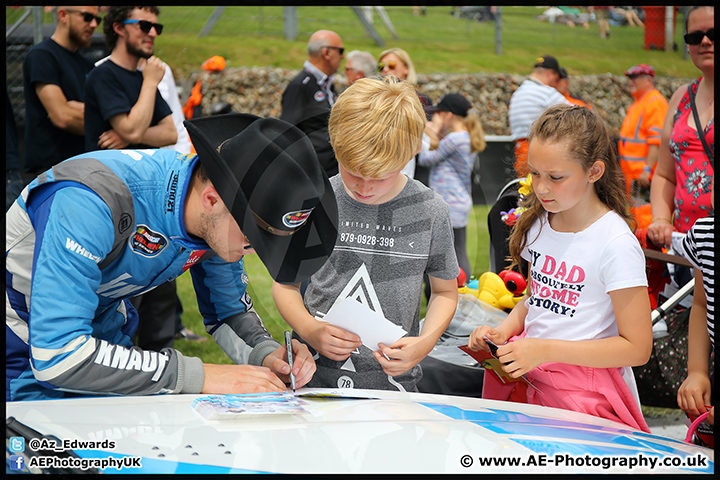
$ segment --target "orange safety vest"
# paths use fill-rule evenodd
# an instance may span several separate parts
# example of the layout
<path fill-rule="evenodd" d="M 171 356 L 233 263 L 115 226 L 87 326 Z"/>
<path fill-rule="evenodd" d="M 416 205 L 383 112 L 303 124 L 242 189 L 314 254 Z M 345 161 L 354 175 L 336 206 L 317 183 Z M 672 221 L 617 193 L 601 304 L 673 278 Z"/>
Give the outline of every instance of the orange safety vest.
<path fill-rule="evenodd" d="M 527 138 L 524 138 L 516 140 L 514 148 L 514 155 L 515 157 L 514 168 L 519 179 L 527 177 L 529 170 L 527 166 L 529 144 Z"/>
<path fill-rule="evenodd" d="M 584 106 L 592 110 L 592 106 L 588 103 L 578 98 L 570 96 L 569 93 L 565 93 L 567 94 L 563 94 L 568 101 L 569 102 L 574 105 Z"/>
<path fill-rule="evenodd" d="M 182 109 L 184 115 L 186 119 L 190 119 L 194 117 L 198 117 L 202 116 L 202 104 L 201 81 L 198 79 L 192 90 L 190 95 Z M 191 141 L 191 153 L 197 153 L 194 147 Z"/>
<path fill-rule="evenodd" d="M 196 116 L 201 116 L 201 111 L 197 111 L 197 107 L 200 107 L 202 102 L 201 81 L 198 79 L 191 91 L 190 95 L 182 109 L 184 115 L 186 119 L 190 119 Z"/>
<path fill-rule="evenodd" d="M 626 181 L 626 189 L 630 202 L 630 212 L 637 222 L 637 228 L 647 228 L 652 221 L 652 210 L 649 201 L 649 192 L 641 192 L 637 182 L 645 167 L 650 144 L 659 146 L 661 133 L 668 108 L 668 102 L 657 89 L 651 89 L 640 98 L 635 100 L 628 110 L 620 130 L 620 139 L 618 145 L 619 162 Z M 651 174 L 651 178 L 654 173 L 655 165 Z"/>
<path fill-rule="evenodd" d="M 182 108 L 183 113 L 186 119 L 190 119 L 202 116 L 202 101 L 201 80 L 198 79 L 191 91 L 191 93 L 185 104 Z M 224 70 L 226 63 L 225 59 L 221 56 L 216 55 L 207 59 L 202 65 L 201 68 L 207 71 L 218 72 Z M 193 145 L 191 145 L 191 153 L 197 153 Z"/>
<path fill-rule="evenodd" d="M 657 89 L 652 89 L 639 98 L 635 100 L 628 110 L 620 130 L 620 139 L 618 145 L 618 151 L 621 167 L 625 175 L 627 192 L 630 194 L 631 183 L 641 175 L 646 163 L 649 145 L 660 145 L 660 137 L 668 107 L 668 102 Z"/>

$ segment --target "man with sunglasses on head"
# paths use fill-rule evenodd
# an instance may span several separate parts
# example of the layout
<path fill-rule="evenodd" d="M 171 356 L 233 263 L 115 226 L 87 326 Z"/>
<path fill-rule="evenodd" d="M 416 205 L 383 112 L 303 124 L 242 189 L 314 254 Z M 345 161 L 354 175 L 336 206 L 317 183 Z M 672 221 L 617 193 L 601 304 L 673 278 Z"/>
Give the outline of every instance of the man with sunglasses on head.
<path fill-rule="evenodd" d="M 162 25 L 157 23 L 159 9 L 154 6 L 111 6 L 105 15 L 104 31 L 106 43 L 112 51 L 109 60 L 95 68 L 88 77 L 86 83 L 85 134 L 86 150 L 129 148 L 148 148 L 161 147 L 177 143 L 177 134 L 170 108 L 159 93 L 157 88 L 164 75 L 164 66 L 161 60 L 153 55 L 155 38 L 162 33 Z"/>
<path fill-rule="evenodd" d="M 101 22 L 97 6 L 76 6 L 72 7 L 56 6 L 57 26 L 52 36 L 31 48 L 23 61 L 23 79 L 24 85 L 26 138 L 32 140 L 25 143 L 24 170 L 35 176 L 65 159 L 85 151 L 84 126 L 85 77 L 93 68 L 92 62 L 79 53 L 78 49 L 90 46 L 93 33 Z"/>
<path fill-rule="evenodd" d="M 282 110 L 280 118 L 296 126 L 310 138 L 320 161 L 329 177 L 339 173 L 337 162 L 329 140 L 328 123 L 331 109 L 337 96 L 333 82 L 335 73 L 339 70 L 340 64 L 344 57 L 344 49 L 341 37 L 337 33 L 327 30 L 321 30 L 311 34 L 307 48 L 309 56 L 298 75 L 290 81 L 282 97 Z"/>

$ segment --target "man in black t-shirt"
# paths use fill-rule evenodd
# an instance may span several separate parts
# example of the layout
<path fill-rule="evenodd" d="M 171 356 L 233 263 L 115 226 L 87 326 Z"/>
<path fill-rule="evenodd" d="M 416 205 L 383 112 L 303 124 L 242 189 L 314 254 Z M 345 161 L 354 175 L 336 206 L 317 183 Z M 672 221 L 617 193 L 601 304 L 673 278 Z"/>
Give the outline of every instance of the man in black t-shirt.
<path fill-rule="evenodd" d="M 94 69 L 88 77 L 86 85 L 85 129 L 87 150 L 157 148 L 175 144 L 177 140 L 177 131 L 172 116 L 172 111 L 158 90 L 158 85 L 163 78 L 165 67 L 162 61 L 153 55 L 155 38 L 162 33 L 163 27 L 158 21 L 159 9 L 155 6 L 113 6 L 108 9 L 105 19 L 104 32 L 107 45 L 112 49 L 110 57 Z M 137 333 L 138 337 L 137 344 L 143 348 L 157 351 L 173 345 L 178 301 L 175 281 L 173 280 L 131 300 L 140 315 L 141 326 Z"/>
<path fill-rule="evenodd" d="M 162 32 L 162 25 L 157 23 L 158 7 L 114 7 L 109 8 L 105 18 L 104 32 L 107 44 L 112 50 L 109 60 L 96 67 L 88 76 L 86 83 L 85 142 L 87 150 L 129 148 L 155 148 L 174 144 L 177 140 L 177 132 L 171 116 L 171 110 L 156 88 L 164 75 L 164 66 L 158 58 L 153 56 L 155 38 Z"/>
<path fill-rule="evenodd" d="M 83 112 L 85 80 L 93 65 L 91 61 L 78 53 L 78 48 L 89 46 L 94 32 L 101 21 L 97 6 L 77 6 L 73 7 L 56 7 L 57 27 L 52 36 L 31 48 L 23 61 L 23 80 L 24 84 L 26 137 L 24 161 L 24 171 L 35 175 L 44 171 L 61 161 L 85 151 Z"/>

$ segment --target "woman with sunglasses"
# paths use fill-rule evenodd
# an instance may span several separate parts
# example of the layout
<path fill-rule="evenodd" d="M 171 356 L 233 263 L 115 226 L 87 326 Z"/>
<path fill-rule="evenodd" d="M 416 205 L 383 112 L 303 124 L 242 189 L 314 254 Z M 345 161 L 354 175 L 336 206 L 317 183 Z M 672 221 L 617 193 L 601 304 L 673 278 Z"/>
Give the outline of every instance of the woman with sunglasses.
<path fill-rule="evenodd" d="M 691 58 L 696 67 L 702 72 L 702 76 L 690 84 L 681 86 L 671 98 L 661 137 L 661 142 L 656 171 L 651 186 L 652 223 L 648 228 L 648 238 L 658 246 L 669 247 L 671 243 L 671 234 L 675 231 L 686 233 L 698 219 L 714 214 L 711 204 L 711 185 L 714 174 L 714 8 L 710 6 L 691 7 L 686 16 L 684 38 Z M 691 278 L 675 278 L 680 286 Z"/>
<path fill-rule="evenodd" d="M 648 239 L 660 246 L 670 247 L 672 234 L 675 230 L 686 234 L 700 220 L 692 230 L 694 234 L 708 228 L 709 217 L 714 217 L 713 193 L 714 175 L 714 6 L 691 7 L 686 14 L 684 39 L 693 64 L 702 72 L 702 76 L 690 84 L 681 86 L 671 98 L 662 135 L 656 172 L 651 185 L 651 199 L 653 222 L 648 229 Z M 687 350 L 687 376 L 677 393 L 678 406 L 692 417 L 706 412 L 714 400 L 713 376 L 708 374 L 710 354 L 713 348 L 708 329 L 712 330 L 714 299 L 711 288 L 706 294 L 702 284 L 711 285 L 714 277 L 694 272 L 696 284 L 689 324 Z M 684 285 L 692 278 L 693 270 L 678 266 L 674 281 L 679 285 Z M 682 243 L 682 252 L 694 237 L 691 233 Z M 681 361 L 678 355 L 673 361 Z M 713 244 L 711 235 L 709 245 Z"/>
<path fill-rule="evenodd" d="M 417 74 L 412 60 L 407 52 L 400 48 L 390 48 L 380 53 L 378 57 L 378 72 L 384 77 L 389 75 L 393 75 L 399 79 L 417 87 Z M 429 169 L 425 167 L 416 166 L 417 157 L 413 157 L 402 171 L 407 177 L 416 179 L 428 186 Z M 419 98 L 424 108 L 432 106 L 433 102 L 427 95 L 417 92 Z M 424 133 L 423 138 L 423 151 L 428 151 L 430 140 Z M 430 114 L 426 120 L 430 121 Z"/>
<path fill-rule="evenodd" d="M 417 74 L 413 63 L 409 55 L 405 50 L 398 48 L 392 48 L 381 52 L 378 58 L 378 70 L 383 76 L 394 75 L 399 79 L 407 82 L 417 87 Z"/>

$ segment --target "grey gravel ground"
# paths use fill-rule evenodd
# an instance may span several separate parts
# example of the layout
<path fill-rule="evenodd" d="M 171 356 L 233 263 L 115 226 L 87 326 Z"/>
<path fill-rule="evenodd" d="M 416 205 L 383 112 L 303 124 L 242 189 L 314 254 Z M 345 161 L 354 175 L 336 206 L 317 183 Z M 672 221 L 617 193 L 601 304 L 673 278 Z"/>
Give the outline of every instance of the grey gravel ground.
<path fill-rule="evenodd" d="M 680 440 L 684 440 L 690 423 L 685 413 L 678 409 L 673 409 L 653 408 L 643 407 L 643 413 L 647 423 L 652 433 Z"/>

